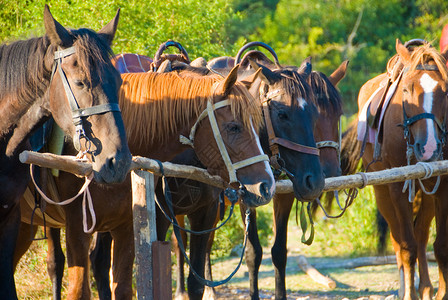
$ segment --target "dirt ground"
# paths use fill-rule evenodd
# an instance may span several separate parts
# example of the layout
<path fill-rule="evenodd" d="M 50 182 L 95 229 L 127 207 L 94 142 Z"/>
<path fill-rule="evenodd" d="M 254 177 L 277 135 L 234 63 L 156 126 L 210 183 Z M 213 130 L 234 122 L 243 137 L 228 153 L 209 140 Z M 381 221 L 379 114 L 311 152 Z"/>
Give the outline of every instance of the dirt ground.
<path fill-rule="evenodd" d="M 337 268 L 327 269 L 325 265 L 346 260 L 341 258 L 330 258 L 306 257 L 309 263 L 316 266 L 320 273 L 334 280 L 337 284 L 335 289 L 330 289 L 314 281 L 298 267 L 298 253 L 291 253 L 288 257 L 288 261 L 286 273 L 288 300 L 327 300 L 354 299 L 385 300 L 398 299 L 399 279 L 396 264 L 390 264 L 378 266 L 369 266 L 352 269 Z M 216 289 L 219 300 L 226 300 L 249 299 L 249 285 L 247 268 L 244 264 L 232 280 L 226 285 Z M 269 253 L 264 253 L 259 277 L 260 299 L 274 299 L 274 272 Z M 234 259 L 221 263 L 215 264 L 213 271 L 216 275 L 215 280 L 224 278 L 236 265 L 238 259 Z M 430 275 L 435 291 L 437 288 L 437 267 L 435 263 L 430 263 Z"/>

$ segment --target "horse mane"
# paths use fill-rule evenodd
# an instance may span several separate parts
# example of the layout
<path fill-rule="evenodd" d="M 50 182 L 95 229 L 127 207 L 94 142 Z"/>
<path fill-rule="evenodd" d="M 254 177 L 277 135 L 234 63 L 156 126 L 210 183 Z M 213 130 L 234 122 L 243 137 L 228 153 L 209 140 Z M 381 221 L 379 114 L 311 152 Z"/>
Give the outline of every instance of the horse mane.
<path fill-rule="evenodd" d="M 318 109 L 320 113 L 327 115 L 342 115 L 342 102 L 341 97 L 338 91 L 329 80 L 327 76 L 320 72 L 316 71 L 312 71 L 310 75 L 307 80 L 311 87 L 315 95 L 316 100 Z"/>
<path fill-rule="evenodd" d="M 433 61 L 437 67 L 444 81 L 447 81 L 448 77 L 448 71 L 445 58 L 433 47 L 429 43 L 419 47 L 415 47 L 411 55 L 411 60 L 412 62 L 409 67 L 410 71 L 416 70 L 418 65 L 428 64 L 429 62 Z"/>
<path fill-rule="evenodd" d="M 318 103 L 310 86 L 307 82 L 305 76 L 299 73 L 294 70 L 286 69 L 278 69 L 272 71 L 277 74 L 283 77 L 282 83 L 285 90 L 290 97 L 291 100 L 290 105 L 292 107 L 296 107 L 300 104 L 296 99 L 302 98 L 306 100 L 311 102 L 307 104 L 310 104 L 318 107 Z"/>
<path fill-rule="evenodd" d="M 119 102 L 128 137 L 131 140 L 140 141 L 140 145 L 151 143 L 165 143 L 175 133 L 187 124 L 195 121 L 199 115 L 205 108 L 209 99 L 214 99 L 214 92 L 225 80 L 220 76 L 183 76 L 174 72 L 166 73 L 150 73 L 132 73 L 122 74 L 123 83 L 119 93 Z M 262 125 L 262 117 L 260 105 L 256 102 L 243 85 L 237 82 L 233 87 L 227 98 L 230 102 L 231 110 L 234 117 L 242 120 L 244 126 L 251 131 L 251 123 L 257 131 Z"/>
<path fill-rule="evenodd" d="M 47 36 L 14 42 L 8 45 L 4 44 L 0 46 L 0 108 L 3 117 L 0 121 L 0 136 L 3 136 L 13 125 L 27 110 L 36 99 L 43 97 L 50 83 L 51 71 L 51 66 L 53 62 L 53 57 L 52 53 L 56 50 L 51 44 Z M 82 28 L 70 31 L 74 38 L 74 45 L 77 48 L 78 62 L 84 75 L 91 81 L 95 79 L 102 80 L 106 64 L 112 66 L 110 62 L 112 51 L 107 42 L 92 30 Z M 97 73 L 94 79 L 92 75 L 94 69 Z"/>

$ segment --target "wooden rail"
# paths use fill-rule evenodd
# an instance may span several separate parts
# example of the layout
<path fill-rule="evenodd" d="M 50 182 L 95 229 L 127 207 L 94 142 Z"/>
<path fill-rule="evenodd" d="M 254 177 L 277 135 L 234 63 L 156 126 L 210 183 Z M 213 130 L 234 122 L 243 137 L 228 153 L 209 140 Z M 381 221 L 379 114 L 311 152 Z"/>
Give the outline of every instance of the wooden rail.
<path fill-rule="evenodd" d="M 359 188 L 368 185 L 376 185 L 404 181 L 408 179 L 424 178 L 427 169 L 422 165 L 418 164 L 409 166 L 392 168 L 387 170 L 372 172 L 366 172 L 364 177 L 359 173 L 351 175 L 329 178 L 325 179 L 324 191 L 340 190 L 350 188 Z M 25 151 L 20 154 L 20 161 L 24 163 L 30 163 L 49 168 L 55 168 L 82 176 L 89 174 L 92 170 L 92 166 L 89 163 L 77 161 L 72 157 L 59 156 L 54 154 Z M 224 188 L 228 185 L 219 177 L 210 175 L 206 170 L 199 168 L 190 166 L 173 164 L 165 161 L 163 164 L 166 176 L 193 179 L 217 187 Z M 161 175 L 158 163 L 154 160 L 142 157 L 134 156 L 131 170 L 145 170 L 157 175 Z M 432 176 L 448 174 L 448 160 L 427 163 L 433 171 Z M 288 180 L 281 180 L 277 182 L 276 189 L 276 193 L 289 193 L 293 192 L 292 183 Z"/>

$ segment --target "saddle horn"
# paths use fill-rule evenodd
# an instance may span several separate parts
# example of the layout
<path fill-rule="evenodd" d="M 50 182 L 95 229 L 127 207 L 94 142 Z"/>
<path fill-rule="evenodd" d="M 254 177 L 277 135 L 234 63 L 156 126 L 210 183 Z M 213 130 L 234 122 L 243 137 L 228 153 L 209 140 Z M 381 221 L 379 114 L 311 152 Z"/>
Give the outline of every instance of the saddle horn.
<path fill-rule="evenodd" d="M 174 47 L 178 49 L 179 51 L 179 57 L 175 59 L 189 63 L 190 63 L 190 60 L 187 52 L 181 44 L 177 42 L 170 39 L 169 40 L 161 44 L 155 54 L 153 62 L 151 65 L 151 70 L 156 73 L 157 69 L 166 58 L 163 57 L 163 53 L 166 49 L 170 47 Z"/>
<path fill-rule="evenodd" d="M 241 62 L 241 57 L 245 50 L 247 50 L 247 49 L 255 46 L 259 46 L 264 48 L 270 52 L 274 59 L 274 64 L 275 62 L 276 67 L 281 68 L 281 66 L 279 63 L 277 53 L 273 50 L 274 49 L 265 43 L 257 41 L 253 41 L 255 42 L 250 42 L 244 45 L 238 52 L 236 56 L 234 64 L 235 66 Z"/>

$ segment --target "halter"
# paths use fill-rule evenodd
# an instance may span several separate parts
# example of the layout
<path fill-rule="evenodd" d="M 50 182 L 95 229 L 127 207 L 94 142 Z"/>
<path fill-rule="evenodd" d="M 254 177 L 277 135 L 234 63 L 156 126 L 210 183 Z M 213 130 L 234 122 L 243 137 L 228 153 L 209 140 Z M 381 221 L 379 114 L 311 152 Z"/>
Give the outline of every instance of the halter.
<path fill-rule="evenodd" d="M 407 150 L 406 152 L 407 164 L 410 165 L 412 157 L 414 154 L 415 145 L 411 144 L 410 137 L 411 135 L 410 130 L 410 126 L 416 122 L 420 120 L 427 119 L 431 119 L 436 124 L 438 128 L 441 132 L 441 141 L 442 147 L 445 145 L 447 132 L 446 130 L 445 119 L 442 123 L 433 113 L 421 113 L 414 116 L 410 118 L 407 115 L 404 101 L 402 101 L 403 115 L 403 124 L 399 124 L 399 126 L 403 127 Z M 409 188 L 409 194 L 408 201 L 412 203 L 415 196 L 415 180 L 409 180 L 405 181 L 402 191 L 403 193 Z M 439 186 L 440 182 L 440 176 L 438 176 L 436 183 L 432 191 L 427 191 L 422 183 L 422 179 L 418 179 L 421 188 L 424 193 L 429 195 L 434 194 L 437 190 Z M 438 71 L 437 66 L 433 65 L 428 65 L 417 65 L 416 70 Z M 427 169 L 427 175 L 423 179 L 431 178 L 432 171 Z M 403 70 L 403 74 L 409 71 L 409 67 L 407 67 Z M 421 164 L 426 167 L 425 162 L 419 162 L 416 164 Z M 442 151 L 440 155 L 442 155 Z"/>
<path fill-rule="evenodd" d="M 260 87 L 260 96 L 263 100 L 261 101 L 268 135 L 269 147 L 271 152 L 270 163 L 276 170 L 283 171 L 290 177 L 294 177 L 294 175 L 286 169 L 284 160 L 280 156 L 279 145 L 294 151 L 307 154 L 319 156 L 320 150 L 317 148 L 299 144 L 293 142 L 276 136 L 273 127 L 270 115 L 269 102 L 275 97 L 279 95 L 284 94 L 278 89 L 264 94 Z"/>
<path fill-rule="evenodd" d="M 73 140 L 76 150 L 80 151 L 80 142 L 81 138 L 85 138 L 87 147 L 86 152 L 90 152 L 91 140 L 86 136 L 83 124 L 83 118 L 93 115 L 102 114 L 108 112 L 121 112 L 118 103 L 108 103 L 85 108 L 80 108 L 79 104 L 78 104 L 65 74 L 61 66 L 62 62 L 62 59 L 75 53 L 77 48 L 73 46 L 65 49 L 58 47 L 58 51 L 55 51 L 54 56 L 54 61 L 50 82 L 51 82 L 57 69 L 59 72 L 68 101 L 72 111 L 72 116 L 75 127 L 76 135 Z"/>
<path fill-rule="evenodd" d="M 445 119 L 442 123 L 439 119 L 437 119 L 435 115 L 431 113 L 421 113 L 414 116 L 410 118 L 407 115 L 404 101 L 402 101 L 403 117 L 403 124 L 400 124 L 404 131 L 404 135 L 408 148 L 411 147 L 412 149 L 416 146 L 410 144 L 410 131 L 409 127 L 416 122 L 423 119 L 430 119 L 434 121 L 434 122 L 442 133 L 441 142 L 443 146 L 445 143 L 447 132 L 446 133 Z M 437 66 L 433 65 L 417 65 L 416 70 L 438 71 Z M 404 74 L 410 69 L 407 66 L 403 71 Z"/>
<path fill-rule="evenodd" d="M 231 105 L 230 100 L 226 99 L 213 104 L 210 97 L 207 103 L 207 107 L 199 116 L 197 120 L 191 129 L 189 139 L 181 135 L 180 138 L 180 142 L 187 145 L 194 147 L 194 138 L 199 122 L 205 118 L 208 117 L 214 136 L 216 142 L 222 158 L 225 164 L 228 171 L 230 182 L 229 180 L 229 184 L 239 182 L 236 174 L 237 170 L 262 161 L 269 161 L 268 155 L 262 154 L 234 163 L 232 163 L 229 155 L 221 135 L 217 121 L 215 116 L 214 111 L 218 109 L 226 106 Z"/>
<path fill-rule="evenodd" d="M 318 149 L 325 148 L 334 148 L 336 152 L 337 152 L 339 165 L 340 165 L 341 161 L 341 144 L 342 138 L 341 123 L 341 119 L 340 117 L 338 124 L 338 142 L 332 141 L 331 140 L 325 141 L 316 142 L 316 146 Z"/>

